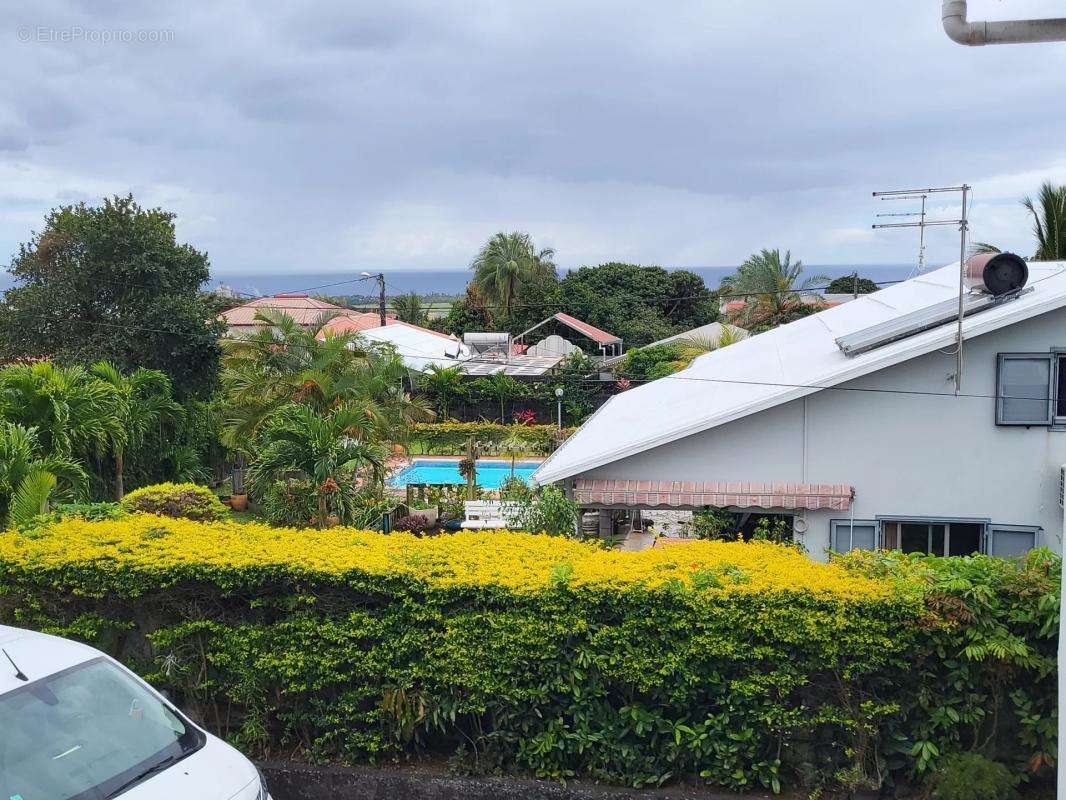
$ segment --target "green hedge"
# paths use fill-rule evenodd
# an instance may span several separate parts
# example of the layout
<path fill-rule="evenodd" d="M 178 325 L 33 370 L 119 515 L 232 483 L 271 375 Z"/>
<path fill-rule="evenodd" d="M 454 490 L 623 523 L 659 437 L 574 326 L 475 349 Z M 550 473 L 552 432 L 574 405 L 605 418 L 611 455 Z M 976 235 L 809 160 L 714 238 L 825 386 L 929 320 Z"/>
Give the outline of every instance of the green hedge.
<path fill-rule="evenodd" d="M 556 425 L 539 425 L 505 424 L 482 422 L 438 422 L 414 424 L 411 430 L 412 448 L 423 454 L 433 453 L 454 455 L 464 453 L 469 439 L 473 437 L 482 449 L 495 450 L 511 439 L 522 444 L 527 451 L 546 454 L 552 451 L 562 439 L 573 433 L 573 428 L 564 428 L 561 438 Z"/>
<path fill-rule="evenodd" d="M 519 534 L 475 535 L 427 539 L 215 526 L 132 516 L 120 523 L 71 521 L 21 541 L 13 532 L 0 537 L 0 621 L 76 636 L 106 649 L 168 688 L 211 727 L 254 755 L 340 762 L 390 759 L 419 753 L 452 758 L 465 769 L 652 785 L 687 779 L 736 788 L 837 785 L 886 787 L 923 779 L 949 752 L 979 748 L 1018 773 L 1047 771 L 1054 759 L 1055 649 L 1059 560 L 1042 550 L 1017 563 L 981 557 L 958 559 L 848 558 L 844 570 L 876 578 L 891 591 L 819 589 L 846 572 L 807 563 L 793 551 L 773 545 L 704 542 L 635 554 L 597 553 L 587 545 Z M 548 576 L 521 586 L 517 574 Z M 772 562 L 773 576 L 757 573 L 762 562 Z"/>

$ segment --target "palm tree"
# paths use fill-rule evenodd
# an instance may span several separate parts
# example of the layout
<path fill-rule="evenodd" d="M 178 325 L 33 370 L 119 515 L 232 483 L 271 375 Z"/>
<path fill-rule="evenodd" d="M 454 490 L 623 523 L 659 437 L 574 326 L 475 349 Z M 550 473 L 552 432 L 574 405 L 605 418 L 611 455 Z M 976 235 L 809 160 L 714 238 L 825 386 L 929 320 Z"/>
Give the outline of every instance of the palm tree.
<path fill-rule="evenodd" d="M 258 430 L 281 409 L 293 403 L 304 404 L 324 412 L 344 402 L 360 402 L 374 418 L 381 432 L 399 435 L 410 422 L 428 419 L 431 415 L 425 403 L 404 392 L 403 383 L 408 371 L 395 351 L 387 346 L 364 343 L 356 333 L 335 334 L 321 329 L 332 316 L 324 316 L 308 329 L 298 325 L 288 315 L 267 309 L 256 316 L 265 325 L 249 338 L 226 341 L 221 385 L 228 404 L 224 426 L 224 437 L 227 445 L 239 450 L 253 441 Z"/>
<path fill-rule="evenodd" d="M 521 393 L 522 387 L 520 383 L 510 376 L 503 373 L 496 373 L 482 379 L 485 390 L 494 396 L 499 404 L 501 424 L 506 424 L 505 409 L 507 401 L 517 398 Z"/>
<path fill-rule="evenodd" d="M 481 249 L 471 265 L 474 272 L 473 283 L 478 293 L 497 314 L 504 316 L 510 314 L 515 296 L 519 285 L 549 271 L 554 275 L 555 267 L 553 261 L 554 251 L 550 249 L 536 251 L 531 237 L 525 232 L 500 233 L 494 235 Z"/>
<path fill-rule="evenodd" d="M 425 326 L 429 320 L 429 310 L 422 305 L 420 296 L 416 293 L 412 292 L 394 297 L 390 302 L 398 320 L 414 325 Z"/>
<path fill-rule="evenodd" d="M 1033 217 L 1034 223 L 1034 231 L 1038 245 L 1032 260 L 1040 261 L 1066 260 L 1066 185 L 1056 186 L 1046 181 L 1041 187 L 1038 197 L 1039 208 L 1029 196 L 1024 199 L 1023 204 Z"/>
<path fill-rule="evenodd" d="M 68 458 L 42 456 L 37 429 L 0 420 L 0 517 L 6 523 L 23 524 L 47 510 L 49 501 L 54 494 L 72 499 L 79 499 L 86 494 L 89 478 L 80 464 Z"/>
<path fill-rule="evenodd" d="M 124 457 L 127 450 L 134 450 L 142 446 L 151 432 L 166 423 L 178 423 L 184 419 L 184 408 L 172 399 L 172 387 L 169 377 L 162 371 L 140 368 L 125 376 L 111 363 L 101 360 L 90 367 L 90 373 L 114 388 L 119 398 L 117 409 L 121 423 L 110 435 L 110 447 L 115 463 L 114 485 L 116 501 L 124 497 Z"/>
<path fill-rule="evenodd" d="M 803 302 L 801 295 L 810 291 L 812 286 L 829 281 L 828 276 L 820 275 L 807 276 L 801 280 L 803 265 L 801 261 L 792 262 L 789 250 L 782 256 L 779 249 L 770 250 L 764 249 L 750 257 L 739 267 L 737 273 L 722 280 L 720 294 L 745 300 L 745 305 L 739 315 L 745 322 L 776 323 L 782 321 L 789 310 Z"/>
<path fill-rule="evenodd" d="M 262 429 L 256 458 L 248 473 L 248 481 L 254 492 L 262 497 L 275 481 L 298 475 L 311 481 L 315 487 L 318 505 L 317 524 L 323 528 L 331 511 L 346 522 L 352 511 L 344 501 L 349 494 L 344 488 L 360 484 L 381 484 L 387 454 L 380 442 L 372 419 L 364 409 L 351 404 L 343 404 L 323 414 L 309 405 L 291 404 L 278 412 Z"/>
<path fill-rule="evenodd" d="M 23 426 L 35 428 L 41 451 L 60 458 L 103 453 L 111 442 L 122 435 L 122 400 L 115 387 L 99 379 L 80 366 L 61 367 L 49 362 L 39 362 L 31 365 L 14 365 L 0 372 L 0 417 Z"/>
<path fill-rule="evenodd" d="M 674 373 L 687 368 L 697 358 L 708 353 L 736 343 L 747 337 L 747 333 L 741 329 L 734 326 L 724 325 L 718 337 L 697 337 L 682 341 L 677 359 L 669 363 L 669 367 Z"/>
<path fill-rule="evenodd" d="M 461 366 L 445 367 L 430 363 L 419 379 L 423 390 L 437 400 L 439 416 L 443 419 L 448 417 L 448 408 L 451 401 L 461 394 L 463 380 Z"/>

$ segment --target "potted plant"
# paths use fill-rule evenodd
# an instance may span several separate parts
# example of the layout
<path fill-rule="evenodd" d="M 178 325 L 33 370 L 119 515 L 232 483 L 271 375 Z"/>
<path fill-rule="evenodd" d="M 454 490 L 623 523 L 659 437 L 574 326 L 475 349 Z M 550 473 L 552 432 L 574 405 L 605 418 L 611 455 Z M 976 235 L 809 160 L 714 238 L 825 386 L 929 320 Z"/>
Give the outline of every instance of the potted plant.
<path fill-rule="evenodd" d="M 427 501 L 419 499 L 414 499 L 409 505 L 411 513 L 424 518 L 427 526 L 433 526 L 437 524 L 439 519 L 439 507 L 431 504 Z"/>

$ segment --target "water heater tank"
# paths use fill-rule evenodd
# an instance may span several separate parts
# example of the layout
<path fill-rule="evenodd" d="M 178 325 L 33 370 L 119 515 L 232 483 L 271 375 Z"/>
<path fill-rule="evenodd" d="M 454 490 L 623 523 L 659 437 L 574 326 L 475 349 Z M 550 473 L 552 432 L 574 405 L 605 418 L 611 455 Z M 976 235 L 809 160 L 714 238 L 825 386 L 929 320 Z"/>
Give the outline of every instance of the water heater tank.
<path fill-rule="evenodd" d="M 1029 275 L 1028 267 L 1025 261 L 1015 254 L 1007 252 L 986 253 L 973 256 L 966 261 L 965 282 L 966 286 L 974 290 L 999 296 L 1019 291 L 1026 285 Z"/>

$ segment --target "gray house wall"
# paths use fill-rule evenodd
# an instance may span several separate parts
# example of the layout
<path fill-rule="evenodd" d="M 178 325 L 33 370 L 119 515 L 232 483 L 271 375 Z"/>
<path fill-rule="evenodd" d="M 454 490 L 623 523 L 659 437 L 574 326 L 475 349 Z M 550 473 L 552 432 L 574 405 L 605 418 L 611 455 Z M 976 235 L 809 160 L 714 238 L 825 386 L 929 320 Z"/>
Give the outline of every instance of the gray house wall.
<path fill-rule="evenodd" d="M 1066 461 L 1066 432 L 1040 427 L 998 427 L 995 423 L 997 353 L 1004 352 L 1043 352 L 1066 347 L 1066 310 L 1059 310 L 967 341 L 964 350 L 963 397 L 896 394 L 886 390 L 952 393 L 955 355 L 936 352 L 783 405 L 583 473 L 582 477 L 663 480 L 738 480 L 852 484 L 856 493 L 852 512 L 806 512 L 807 531 L 799 536 L 814 557 L 823 557 L 830 540 L 830 519 L 873 519 L 879 516 L 947 517 L 1043 527 L 1042 543 L 1057 551 L 1062 551 L 1063 514 L 1058 504 L 1059 469 Z M 714 392 L 713 382 L 704 391 Z"/>

